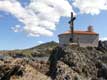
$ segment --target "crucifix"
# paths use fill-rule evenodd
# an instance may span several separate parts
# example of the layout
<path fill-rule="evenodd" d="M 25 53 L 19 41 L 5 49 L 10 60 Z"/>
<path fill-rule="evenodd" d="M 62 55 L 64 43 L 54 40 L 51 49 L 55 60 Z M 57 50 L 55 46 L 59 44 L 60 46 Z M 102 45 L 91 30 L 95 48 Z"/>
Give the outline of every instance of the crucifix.
<path fill-rule="evenodd" d="M 75 18 L 72 11 L 71 14 L 71 20 L 69 21 L 70 27 L 71 36 L 70 37 L 70 42 L 72 42 L 73 44 L 74 40 L 74 19 L 75 21 L 76 17 Z"/>

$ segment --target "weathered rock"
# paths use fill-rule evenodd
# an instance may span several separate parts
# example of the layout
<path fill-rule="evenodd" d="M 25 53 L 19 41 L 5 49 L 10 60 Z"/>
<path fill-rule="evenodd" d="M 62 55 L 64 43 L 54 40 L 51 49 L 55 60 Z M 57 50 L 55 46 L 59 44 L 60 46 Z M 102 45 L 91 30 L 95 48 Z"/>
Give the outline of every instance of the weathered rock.
<path fill-rule="evenodd" d="M 100 61 L 98 63 L 97 61 L 96 67 L 98 68 L 97 77 L 100 78 L 107 79 L 107 64 L 103 63 Z"/>
<path fill-rule="evenodd" d="M 102 51 L 106 50 L 107 52 L 107 41 L 99 41 L 98 48 L 98 49 Z"/>
<path fill-rule="evenodd" d="M 106 67 L 103 63 L 99 58 L 100 57 L 104 55 L 105 54 L 107 53 L 105 53 L 100 51 L 95 48 L 89 47 L 85 48 L 75 47 L 76 48 L 69 46 L 68 46 L 63 49 L 59 47 L 58 47 L 53 50 L 53 54 L 51 55 L 49 60 L 50 62 L 50 70 L 49 74 L 52 78 L 54 80 L 97 80 L 101 78 L 106 79 L 106 75 L 107 77 L 106 73 L 107 73 Z M 101 63 L 102 67 L 100 67 L 100 68 L 96 65 L 100 60 L 102 64 Z M 72 74 L 73 72 L 74 74 Z M 73 75 L 75 74 L 75 76 Z"/>
<path fill-rule="evenodd" d="M 16 58 L 16 59 L 1 61 L 0 64 L 1 62 L 0 69 L 0 80 L 36 80 L 34 79 L 39 80 L 51 80 L 51 78 L 47 76 L 46 75 L 46 71 L 45 70 L 47 69 L 43 67 L 46 66 L 46 63 L 42 62 L 35 63 L 37 65 L 33 66 L 31 65 L 34 64 L 32 61 L 32 64 L 24 59 L 22 58 L 23 59 L 19 58 Z M 44 72 L 42 72 L 43 70 Z M 48 70 L 48 67 L 47 68 Z"/>
<path fill-rule="evenodd" d="M 37 48 L 39 49 L 31 48 L 35 51 L 32 54 L 32 56 L 36 56 L 37 58 L 37 54 L 41 54 L 38 56 L 41 56 L 42 59 L 43 57 L 41 55 L 43 55 L 47 53 L 51 54 L 50 58 L 49 58 L 48 62 L 44 60 L 38 60 L 33 58 L 25 57 L 27 56 L 21 57 L 20 58 L 20 54 L 18 59 L 18 57 L 14 57 L 8 58 L 5 56 L 0 58 L 0 80 L 52 80 L 50 79 L 55 80 L 107 80 L 107 42 L 100 42 L 98 48 L 89 47 L 85 48 L 81 48 L 76 46 L 67 46 L 64 48 L 58 47 L 54 48 L 54 49 L 49 47 L 48 50 L 45 48 L 44 48 L 44 44 L 42 48 L 40 47 Z M 34 50 L 38 50 L 40 52 L 37 52 Z M 49 45 L 46 45 L 45 47 L 47 46 Z M 51 47 L 51 44 L 50 45 Z M 52 51 L 52 54 L 51 53 Z M 4 58 L 5 57 L 7 58 Z"/>

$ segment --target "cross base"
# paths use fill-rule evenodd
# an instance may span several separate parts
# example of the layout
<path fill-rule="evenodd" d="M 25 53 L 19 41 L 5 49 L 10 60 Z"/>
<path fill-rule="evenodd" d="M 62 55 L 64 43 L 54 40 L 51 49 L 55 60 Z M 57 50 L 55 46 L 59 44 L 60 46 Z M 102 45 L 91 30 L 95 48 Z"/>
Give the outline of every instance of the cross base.
<path fill-rule="evenodd" d="M 73 38 L 70 38 L 69 41 L 73 43 Z"/>

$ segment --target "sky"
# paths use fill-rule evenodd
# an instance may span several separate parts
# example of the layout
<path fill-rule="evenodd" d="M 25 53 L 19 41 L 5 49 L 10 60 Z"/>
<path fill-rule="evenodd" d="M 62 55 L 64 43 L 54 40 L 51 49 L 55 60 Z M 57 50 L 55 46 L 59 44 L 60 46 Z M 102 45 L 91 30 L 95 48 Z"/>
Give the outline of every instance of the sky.
<path fill-rule="evenodd" d="M 0 50 L 5 50 L 22 49 L 29 48 L 40 44 L 43 43 L 51 41 L 55 41 L 58 42 L 58 34 L 65 32 L 67 30 L 69 30 L 69 26 L 68 22 L 70 19 L 70 12 L 73 12 L 76 17 L 75 24 L 74 23 L 75 30 L 87 30 L 87 28 L 90 24 L 91 25 L 94 27 L 94 31 L 98 33 L 99 33 L 101 41 L 102 40 L 107 40 L 107 20 L 107 0 L 0 0 Z"/>

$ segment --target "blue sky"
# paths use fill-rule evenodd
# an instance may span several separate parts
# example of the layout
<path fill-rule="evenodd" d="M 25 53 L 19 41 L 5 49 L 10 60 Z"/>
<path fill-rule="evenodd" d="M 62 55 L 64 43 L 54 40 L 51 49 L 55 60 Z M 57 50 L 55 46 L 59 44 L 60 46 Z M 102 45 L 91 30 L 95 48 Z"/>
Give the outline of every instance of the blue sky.
<path fill-rule="evenodd" d="M 65 17 L 61 17 L 59 23 L 56 24 L 56 30 L 54 31 L 54 35 L 52 36 L 47 36 L 41 35 L 38 37 L 27 36 L 26 33 L 22 32 L 15 32 L 10 28 L 13 27 L 18 24 L 19 25 L 23 26 L 23 25 L 16 17 L 5 11 L 4 13 L 4 11 L 0 11 L 0 50 L 4 50 L 19 49 L 27 48 L 35 46 L 41 43 L 41 42 L 58 41 L 58 39 L 57 35 L 66 31 L 67 30 L 69 30 L 69 26 L 68 22 L 70 18 Z M 102 38 L 107 37 L 107 20 L 106 22 L 107 18 L 107 10 L 105 11 L 103 10 L 99 13 L 101 14 L 96 15 L 86 14 L 76 14 L 78 15 L 75 22 L 75 29 L 82 30 L 87 30 L 88 25 L 90 25 L 94 26 L 94 30 L 100 34 L 100 38 Z M 20 2 L 23 6 L 27 6 L 25 5 L 29 4 L 29 1 L 25 0 L 20 0 Z M 79 11 L 75 8 L 73 9 L 77 12 Z"/>

